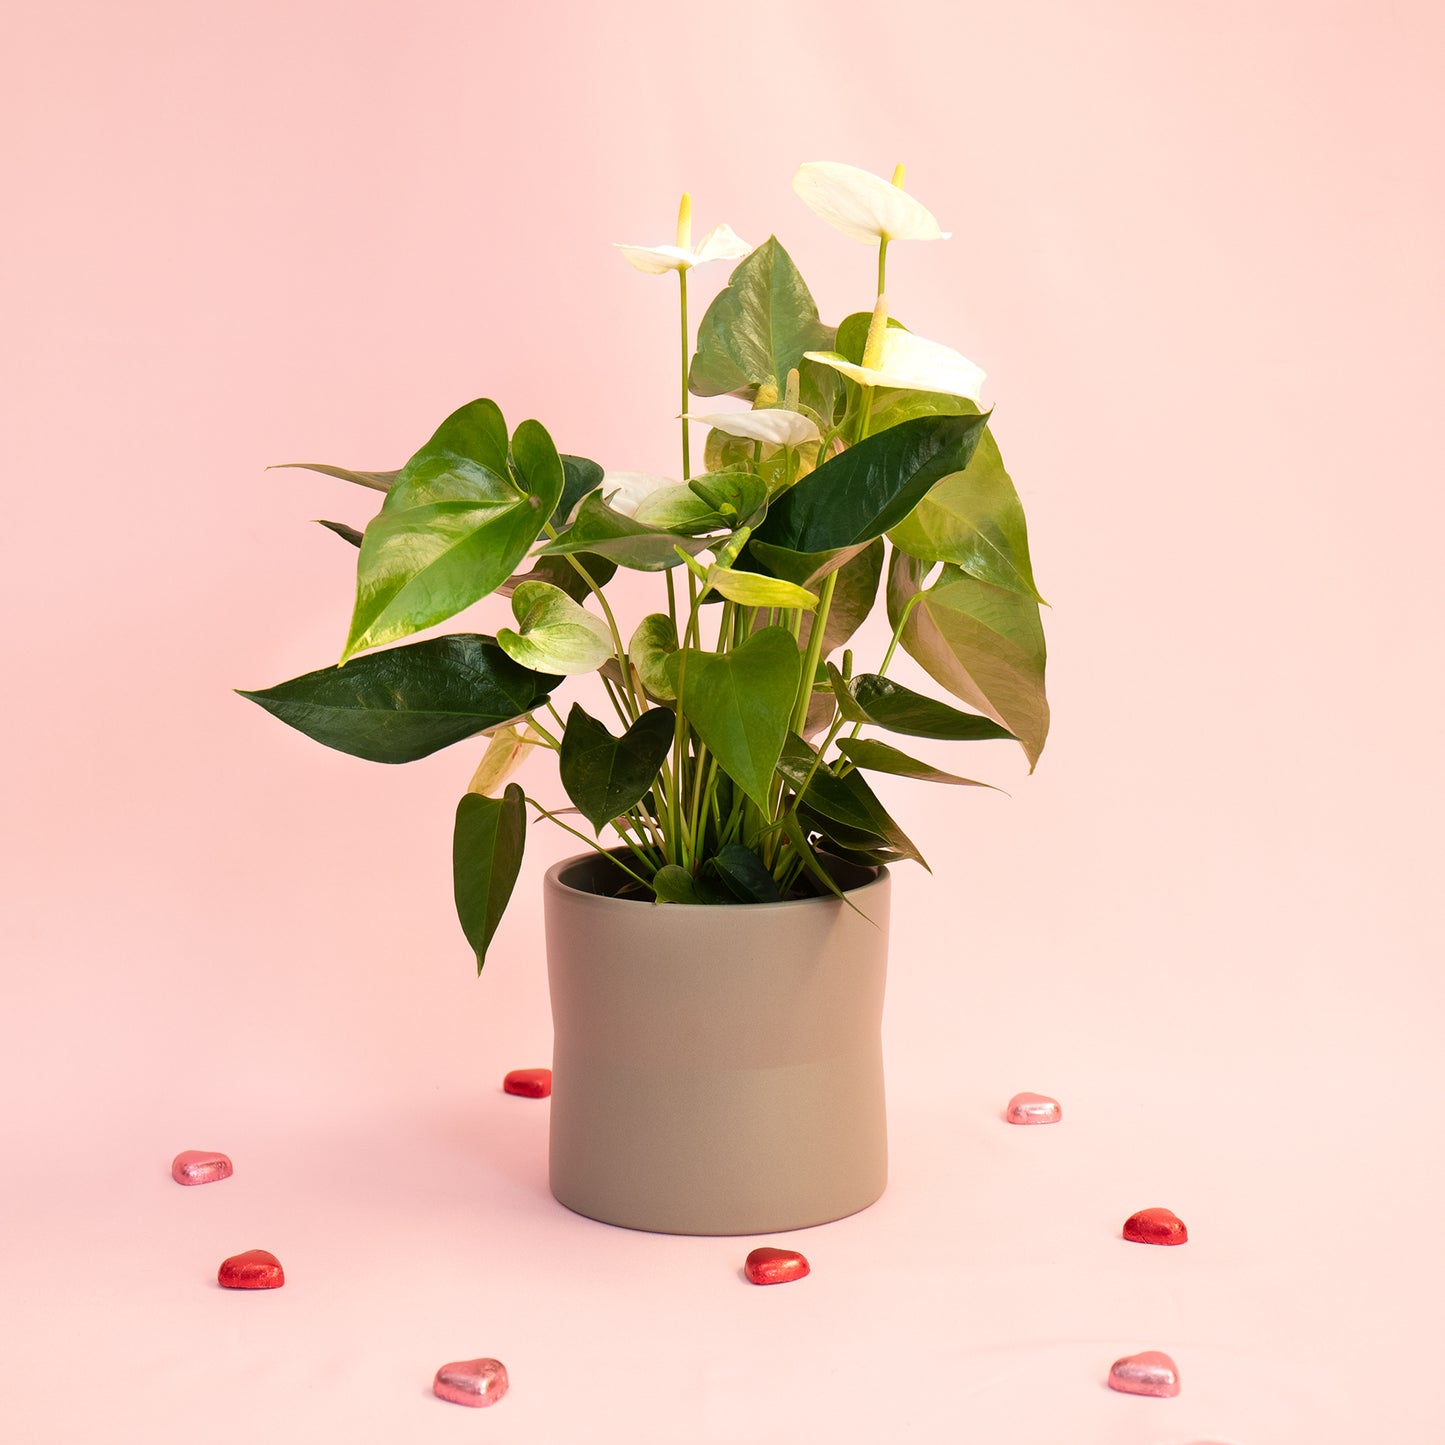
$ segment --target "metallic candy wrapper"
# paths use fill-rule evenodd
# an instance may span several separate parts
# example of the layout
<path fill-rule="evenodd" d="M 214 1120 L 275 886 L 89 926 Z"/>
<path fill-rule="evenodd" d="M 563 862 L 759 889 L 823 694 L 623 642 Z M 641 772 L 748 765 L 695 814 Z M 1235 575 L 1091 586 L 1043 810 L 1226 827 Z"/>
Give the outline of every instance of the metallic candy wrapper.
<path fill-rule="evenodd" d="M 265 1250 L 255 1249 L 225 1259 L 218 1270 L 218 1282 L 225 1288 L 251 1290 L 280 1288 L 285 1282 L 284 1271 L 277 1257 Z"/>
<path fill-rule="evenodd" d="M 1148 1351 L 1118 1359 L 1111 1368 L 1108 1383 L 1111 1389 L 1131 1394 L 1171 1399 L 1180 1393 L 1180 1387 L 1178 1367 L 1169 1355 L 1158 1351 Z"/>
<path fill-rule="evenodd" d="M 188 1150 L 177 1155 L 173 1161 L 171 1171 L 173 1179 L 179 1184 L 189 1186 L 211 1183 L 230 1177 L 234 1171 L 230 1157 L 216 1151 Z"/>
<path fill-rule="evenodd" d="M 484 1357 L 468 1361 L 446 1364 L 437 1371 L 433 1388 L 438 1397 L 453 1403 L 474 1407 L 490 1406 L 500 1400 L 510 1387 L 506 1367 L 499 1360 Z"/>
<path fill-rule="evenodd" d="M 1125 1240 L 1147 1244 L 1169 1246 L 1182 1244 L 1188 1241 L 1188 1231 L 1183 1221 L 1167 1208 L 1155 1207 L 1139 1211 L 1129 1217 L 1123 1225 L 1122 1235 Z"/>
<path fill-rule="evenodd" d="M 749 1252 L 745 1264 L 745 1275 L 752 1284 L 768 1285 L 798 1280 L 810 1273 L 810 1266 L 805 1256 L 798 1251 L 769 1247 L 759 1247 Z"/>
<path fill-rule="evenodd" d="M 1006 1119 L 1010 1124 L 1027 1125 L 1052 1124 L 1060 1121 L 1062 1114 L 1060 1103 L 1051 1097 L 1029 1092 L 1016 1094 L 1010 1101 L 1006 1113 Z"/>
<path fill-rule="evenodd" d="M 509 1094 L 531 1098 L 544 1098 L 550 1096 L 552 1089 L 552 1070 L 548 1068 L 523 1068 L 506 1073 L 503 1083 L 504 1091 Z"/>

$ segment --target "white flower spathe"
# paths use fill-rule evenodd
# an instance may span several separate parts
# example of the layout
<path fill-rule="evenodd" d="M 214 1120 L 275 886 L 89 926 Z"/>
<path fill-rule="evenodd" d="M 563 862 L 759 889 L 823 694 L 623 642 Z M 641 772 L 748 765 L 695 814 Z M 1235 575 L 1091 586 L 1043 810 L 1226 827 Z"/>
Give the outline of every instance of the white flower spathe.
<path fill-rule="evenodd" d="M 881 241 L 945 239 L 952 233 L 942 231 L 933 215 L 901 187 L 862 169 L 838 162 L 810 162 L 802 164 L 793 178 L 793 190 L 821 218 L 845 234 L 865 244 L 877 244 Z"/>
<path fill-rule="evenodd" d="M 865 365 L 855 364 L 836 352 L 805 352 L 809 359 L 829 366 L 863 385 L 937 392 L 962 397 L 978 403 L 986 373 L 974 363 L 950 348 L 914 335 L 902 328 L 888 327 L 882 335 L 877 359 L 865 355 Z"/>
<path fill-rule="evenodd" d="M 815 422 L 804 414 L 781 407 L 706 415 L 684 413 L 684 419 L 702 424 L 732 436 L 784 447 L 796 447 L 821 440 L 821 435 Z"/>
<path fill-rule="evenodd" d="M 740 259 L 748 255 L 753 248 L 739 237 L 725 224 L 720 224 L 708 232 L 696 249 L 681 245 L 666 245 L 654 247 L 643 247 L 614 243 L 631 265 L 646 274 L 664 274 L 670 271 L 685 271 L 708 261 Z"/>
<path fill-rule="evenodd" d="M 605 472 L 601 486 L 602 499 L 612 510 L 629 517 L 635 517 L 638 509 L 646 498 L 659 489 L 678 485 L 673 479 L 637 472 Z"/>

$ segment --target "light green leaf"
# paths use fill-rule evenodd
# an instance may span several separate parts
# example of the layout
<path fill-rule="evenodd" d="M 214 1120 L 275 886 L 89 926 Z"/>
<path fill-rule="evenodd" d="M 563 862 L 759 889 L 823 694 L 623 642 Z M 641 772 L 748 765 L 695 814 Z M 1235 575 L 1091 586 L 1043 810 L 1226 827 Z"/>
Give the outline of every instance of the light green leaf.
<path fill-rule="evenodd" d="M 708 905 L 733 902 L 733 896 L 693 875 L 679 865 L 667 864 L 657 871 L 652 880 L 656 904 Z"/>
<path fill-rule="evenodd" d="M 766 502 L 768 491 L 767 483 L 760 476 L 746 471 L 723 471 L 692 479 L 687 485 L 731 526 L 755 525 L 758 514 Z"/>
<path fill-rule="evenodd" d="M 665 664 L 683 713 L 726 774 L 766 813 L 772 778 L 784 741 L 801 671 L 801 661 L 795 639 L 784 627 L 762 628 L 729 653 L 719 655 L 690 648 L 672 655 Z"/>
<path fill-rule="evenodd" d="M 724 517 L 687 484 L 674 484 L 655 489 L 641 500 L 632 514 L 634 521 L 646 527 L 689 535 L 717 530 L 727 525 Z"/>
<path fill-rule="evenodd" d="M 557 538 L 538 550 L 538 557 L 591 552 L 633 570 L 660 571 L 681 565 L 678 547 L 694 556 L 712 544 L 708 539 L 683 537 L 673 533 L 645 526 L 609 507 L 597 491 L 584 497 L 573 524 Z"/>
<path fill-rule="evenodd" d="M 559 588 L 538 580 L 518 583 L 510 599 L 520 630 L 498 629 L 497 642 L 512 660 L 536 671 L 570 675 L 594 671 L 612 651 L 611 634 L 606 622 L 581 606 Z"/>
<path fill-rule="evenodd" d="M 666 662 L 668 657 L 677 652 L 679 644 L 674 623 L 668 614 L 654 613 L 644 617 L 634 633 L 628 647 L 628 657 L 649 693 L 661 701 L 675 701 L 675 692 L 667 674 Z"/>
<path fill-rule="evenodd" d="M 943 567 L 937 582 L 919 593 L 926 565 L 896 550 L 890 568 L 888 599 L 890 617 L 896 628 L 905 608 L 910 609 L 900 637 L 905 650 L 943 687 L 1010 731 L 1018 739 L 1033 768 L 1044 745 L 1050 720 L 1044 685 L 1046 649 L 1037 603 L 1032 598 L 979 580 L 951 564 Z"/>
<path fill-rule="evenodd" d="M 430 442 L 407 463 L 364 535 L 359 557 L 356 603 L 342 662 L 361 651 L 439 623 L 493 591 L 513 572 L 557 505 L 563 485 L 563 467 L 543 427 L 532 421 L 519 426 L 513 446 L 520 483 L 508 476 L 505 426 L 494 403 L 477 400 L 447 418 Z"/>
<path fill-rule="evenodd" d="M 515 783 L 508 785 L 501 800 L 467 792 L 459 802 L 456 813 L 453 846 L 454 897 L 461 926 L 476 955 L 479 974 L 483 968 L 486 953 L 515 886 L 525 848 L 526 826 L 523 790 Z"/>
<path fill-rule="evenodd" d="M 745 606 L 760 608 L 814 609 L 818 601 L 817 595 L 789 582 L 751 572 L 738 571 L 722 566 L 712 566 L 707 571 L 706 584 L 726 599 Z"/>
<path fill-rule="evenodd" d="M 727 287 L 712 301 L 697 330 L 697 352 L 690 365 L 689 388 L 694 395 L 709 396 L 726 392 L 747 393 L 761 385 L 772 386 L 779 397 L 784 393 L 788 371 L 799 366 L 805 352 L 831 346 L 834 331 L 820 322 L 815 301 L 788 254 L 773 236 L 734 268 Z"/>

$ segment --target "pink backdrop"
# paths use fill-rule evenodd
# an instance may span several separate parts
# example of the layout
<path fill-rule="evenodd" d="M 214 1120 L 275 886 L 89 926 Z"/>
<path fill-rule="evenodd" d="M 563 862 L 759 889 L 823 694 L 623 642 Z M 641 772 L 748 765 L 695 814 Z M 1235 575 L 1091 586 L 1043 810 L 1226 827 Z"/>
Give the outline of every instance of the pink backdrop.
<path fill-rule="evenodd" d="M 1439 575 L 1442 268 L 1440 9 L 1427 3 L 752 3 L 620 13 L 578 3 L 77 3 L 13 7 L 5 106 L 7 535 L 5 957 L 5 1409 L 15 1441 L 402 1440 L 789 1442 L 964 1439 L 998 1445 L 1285 1445 L 1438 1440 L 1440 1321 Z M 839 158 L 887 174 L 898 159 L 954 240 L 891 253 L 895 310 L 988 368 L 997 436 L 1028 508 L 1050 642 L 1055 734 L 1036 776 L 994 744 L 967 761 L 1011 793 L 889 792 L 936 872 L 898 871 L 887 1031 L 894 1183 L 877 1208 L 802 1238 L 814 1276 L 778 1291 L 739 1282 L 745 1242 L 649 1238 L 571 1217 L 545 1193 L 546 1107 L 501 1096 L 501 1073 L 550 1056 L 536 883 L 568 840 L 539 828 L 487 974 L 478 982 L 450 909 L 450 816 L 476 747 L 390 770 L 322 750 L 233 695 L 332 661 L 348 618 L 354 554 L 310 518 L 367 519 L 369 497 L 335 481 L 262 467 L 298 457 L 395 467 L 451 408 L 480 394 L 613 468 L 674 469 L 674 285 L 631 272 L 610 243 L 667 241 L 680 191 L 754 242 L 777 230 L 832 319 L 870 302 L 872 255 L 815 221 L 788 186 L 798 160 Z M 428 1394 L 437 1364 L 488 1353 L 508 1362 L 513 1393 L 480 1421 Z M 1156 1347 L 1179 1360 L 1185 1392 L 1173 1402 L 1126 1398 L 1101 1385 L 1115 1356 Z M 240 1297 L 213 1287 L 219 1258 L 259 1244 L 287 1263 L 286 1290 Z M 1159 1203 L 1186 1217 L 1194 1239 L 1166 1252 L 1121 1243 L 1123 1216 Z M 238 1175 L 216 1188 L 178 1190 L 168 1160 L 196 1146 L 228 1150 Z M 1063 1099 L 1062 1127 L 1011 1131 L 998 1114 L 1024 1088 Z M 725 274 L 698 271 L 696 314 Z M 528 787 L 561 797 L 542 765 Z"/>

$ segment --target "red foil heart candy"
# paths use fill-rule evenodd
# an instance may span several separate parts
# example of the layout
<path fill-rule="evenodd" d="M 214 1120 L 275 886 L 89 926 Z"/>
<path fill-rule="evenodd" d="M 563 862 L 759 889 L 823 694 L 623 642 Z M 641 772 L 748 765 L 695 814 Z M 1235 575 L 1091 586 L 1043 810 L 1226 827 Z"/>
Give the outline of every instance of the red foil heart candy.
<path fill-rule="evenodd" d="M 1129 1217 L 1124 1223 L 1122 1233 L 1125 1240 L 1153 1245 L 1170 1246 L 1182 1244 L 1188 1241 L 1187 1226 L 1169 1208 L 1155 1207 L 1139 1211 Z"/>
<path fill-rule="evenodd" d="M 1108 1382 L 1109 1388 L 1125 1393 L 1162 1398 L 1172 1398 L 1180 1393 L 1178 1367 L 1169 1355 L 1158 1351 L 1147 1351 L 1118 1359 L 1111 1368 Z"/>
<path fill-rule="evenodd" d="M 224 1154 L 214 1151 L 189 1150 L 178 1154 L 173 1161 L 171 1171 L 173 1180 L 181 1185 L 192 1186 L 214 1182 L 230 1177 L 233 1172 L 232 1161 Z"/>
<path fill-rule="evenodd" d="M 285 1282 L 284 1271 L 277 1257 L 265 1250 L 255 1249 L 225 1259 L 218 1270 L 218 1283 L 225 1288 L 251 1290 L 280 1288 Z"/>
<path fill-rule="evenodd" d="M 1029 1092 L 1016 1094 L 1010 1101 L 1006 1113 L 1007 1123 L 1018 1125 L 1036 1125 L 1058 1123 L 1062 1116 L 1061 1106 L 1057 1100 L 1051 1097 Z"/>
<path fill-rule="evenodd" d="M 746 1258 L 744 1270 L 747 1279 L 755 1285 L 767 1285 L 789 1282 L 803 1278 L 810 1273 L 810 1266 L 805 1256 L 798 1251 L 781 1249 L 773 1247 L 760 1247 L 751 1251 Z"/>
<path fill-rule="evenodd" d="M 544 1098 L 550 1096 L 552 1089 L 552 1071 L 548 1068 L 527 1068 L 510 1071 L 504 1078 L 503 1085 L 505 1093 L 530 1098 Z"/>
<path fill-rule="evenodd" d="M 509 1379 L 504 1365 L 495 1358 L 483 1358 L 446 1364 L 437 1371 L 433 1387 L 434 1393 L 443 1400 L 472 1407 L 483 1407 L 493 1405 L 505 1395 L 509 1387 Z"/>

